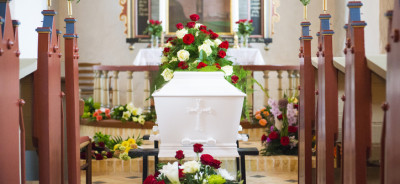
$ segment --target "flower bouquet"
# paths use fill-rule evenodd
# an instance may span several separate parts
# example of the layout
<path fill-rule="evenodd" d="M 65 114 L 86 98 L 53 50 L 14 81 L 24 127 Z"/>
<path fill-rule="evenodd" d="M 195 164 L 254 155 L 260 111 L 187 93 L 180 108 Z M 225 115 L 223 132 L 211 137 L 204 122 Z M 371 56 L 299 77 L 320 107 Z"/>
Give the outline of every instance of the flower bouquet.
<path fill-rule="evenodd" d="M 253 20 L 241 19 L 235 23 L 238 24 L 238 31 L 239 35 L 241 35 L 243 39 L 243 41 L 242 39 L 243 47 L 247 48 L 248 46 L 248 38 L 252 33 L 254 29 L 253 24 L 252 26 Z"/>
<path fill-rule="evenodd" d="M 162 34 L 163 29 L 161 25 L 162 22 L 158 20 L 154 20 L 150 19 L 147 24 L 147 26 L 144 32 L 144 34 L 149 34 L 151 37 L 151 48 L 158 47 L 158 38 L 161 37 L 161 32 Z"/>
<path fill-rule="evenodd" d="M 129 121 L 137 122 L 143 125 L 145 123 L 146 119 L 146 115 L 143 115 L 143 110 L 142 108 L 138 108 L 133 105 L 133 103 L 128 103 L 130 104 L 117 106 L 112 109 L 114 111 L 111 113 L 111 117 L 114 119 L 118 119 L 124 122 Z"/>
<path fill-rule="evenodd" d="M 193 144 L 194 151 L 197 155 L 196 160 L 190 161 L 183 163 L 183 160 L 185 157 L 182 150 L 178 150 L 175 157 L 178 161 L 174 162 L 173 164 L 169 163 L 162 166 L 162 169 L 157 172 L 153 175 L 148 176 L 144 182 L 144 184 L 163 184 L 167 183 L 176 184 L 201 184 L 205 183 L 212 184 L 231 184 L 242 183 L 239 178 L 240 178 L 240 173 L 236 178 L 227 172 L 229 171 L 220 168 L 221 162 L 208 154 L 201 154 L 203 151 L 203 144 Z"/>
<path fill-rule="evenodd" d="M 298 137 L 297 128 L 298 122 L 298 110 L 297 112 L 298 105 L 298 101 L 296 97 L 289 98 L 285 96 L 284 98 L 277 101 L 270 98 L 268 101 L 268 106 L 264 107 L 258 111 L 256 113 L 254 117 L 259 124 L 267 127 L 266 131 L 267 135 L 264 134 L 261 139 L 262 143 L 265 147 L 265 148 L 261 150 L 261 154 L 266 155 L 297 155 L 298 151 L 297 149 Z"/>

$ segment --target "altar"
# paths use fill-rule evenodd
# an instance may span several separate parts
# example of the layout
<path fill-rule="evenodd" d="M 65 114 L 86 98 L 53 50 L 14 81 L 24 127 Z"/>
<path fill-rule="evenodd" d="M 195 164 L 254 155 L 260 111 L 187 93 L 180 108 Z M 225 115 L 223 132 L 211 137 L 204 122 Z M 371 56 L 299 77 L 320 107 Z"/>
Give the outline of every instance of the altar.
<path fill-rule="evenodd" d="M 234 65 L 265 65 L 265 62 L 263 58 L 259 49 L 253 48 L 231 48 L 227 50 L 227 55 Z M 146 65 L 157 65 L 161 64 L 161 62 L 162 48 L 146 48 L 144 49 L 140 49 L 134 61 L 133 60 L 133 65 L 143 66 Z"/>

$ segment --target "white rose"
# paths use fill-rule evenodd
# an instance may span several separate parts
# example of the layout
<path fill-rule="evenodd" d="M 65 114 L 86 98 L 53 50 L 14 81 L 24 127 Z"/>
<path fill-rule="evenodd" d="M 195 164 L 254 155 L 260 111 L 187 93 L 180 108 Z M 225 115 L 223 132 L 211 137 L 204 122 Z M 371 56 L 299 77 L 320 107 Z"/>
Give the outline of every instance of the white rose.
<path fill-rule="evenodd" d="M 219 39 L 215 39 L 214 42 L 215 46 L 217 47 L 223 42 Z"/>
<path fill-rule="evenodd" d="M 205 44 L 203 44 L 198 47 L 198 49 L 200 53 L 202 49 L 207 55 L 208 56 L 212 53 L 212 49 L 211 49 L 210 45 L 203 43 Z"/>
<path fill-rule="evenodd" d="M 173 58 L 169 61 L 172 62 L 177 61 L 179 60 L 175 57 L 171 57 Z"/>
<path fill-rule="evenodd" d="M 212 41 L 208 39 L 206 40 L 205 40 L 203 44 L 206 44 L 210 46 L 214 45 L 213 41 Z"/>
<path fill-rule="evenodd" d="M 186 173 L 197 173 L 195 172 L 199 171 L 200 167 L 200 164 L 196 161 L 187 161 L 189 162 L 185 162 L 181 168 L 181 169 L 183 168 L 184 169 L 183 172 Z"/>
<path fill-rule="evenodd" d="M 196 22 L 195 28 L 198 29 L 199 29 L 199 27 L 203 24 L 197 23 Z"/>
<path fill-rule="evenodd" d="M 180 184 L 179 177 L 178 162 L 174 162 L 173 164 L 168 163 L 167 165 L 164 165 L 160 171 L 161 174 L 165 175 L 172 184 Z"/>
<path fill-rule="evenodd" d="M 187 51 L 183 49 L 177 52 L 177 56 L 180 62 L 181 61 L 187 61 L 189 59 L 190 53 Z"/>
<path fill-rule="evenodd" d="M 164 56 L 162 56 L 161 61 L 162 64 L 166 63 L 167 61 L 168 63 L 168 57 Z"/>
<path fill-rule="evenodd" d="M 220 176 L 221 175 L 224 179 L 229 180 L 234 180 L 234 177 L 231 175 L 230 174 L 227 170 L 219 168 L 217 172 Z"/>
<path fill-rule="evenodd" d="M 166 68 L 162 73 L 161 75 L 163 76 L 165 81 L 168 81 L 172 79 L 173 77 L 173 71 L 168 68 Z"/>
<path fill-rule="evenodd" d="M 225 74 L 225 76 L 229 76 L 232 75 L 233 71 L 233 67 L 231 66 L 225 66 L 221 68 L 224 72 Z"/>
<path fill-rule="evenodd" d="M 188 35 L 188 31 L 186 29 L 183 29 L 176 31 L 177 38 L 182 39 L 187 33 Z"/>
<path fill-rule="evenodd" d="M 130 116 L 131 118 L 131 113 L 128 111 L 124 111 L 126 112 L 123 112 L 122 118 L 125 120 L 129 120 Z"/>

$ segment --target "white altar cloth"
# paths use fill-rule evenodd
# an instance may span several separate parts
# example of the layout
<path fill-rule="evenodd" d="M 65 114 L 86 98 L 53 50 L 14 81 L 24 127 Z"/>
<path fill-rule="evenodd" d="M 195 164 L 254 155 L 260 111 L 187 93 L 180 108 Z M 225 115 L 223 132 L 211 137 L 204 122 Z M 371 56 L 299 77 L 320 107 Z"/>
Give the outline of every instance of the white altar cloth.
<path fill-rule="evenodd" d="M 228 49 L 227 55 L 232 62 L 237 65 L 264 65 L 265 63 L 261 54 L 260 50 L 255 48 L 243 48 L 235 49 L 232 48 Z M 137 65 L 141 66 L 146 65 L 157 65 L 161 64 L 161 62 L 162 48 L 146 48 L 144 49 L 140 49 L 133 63 L 133 65 Z"/>

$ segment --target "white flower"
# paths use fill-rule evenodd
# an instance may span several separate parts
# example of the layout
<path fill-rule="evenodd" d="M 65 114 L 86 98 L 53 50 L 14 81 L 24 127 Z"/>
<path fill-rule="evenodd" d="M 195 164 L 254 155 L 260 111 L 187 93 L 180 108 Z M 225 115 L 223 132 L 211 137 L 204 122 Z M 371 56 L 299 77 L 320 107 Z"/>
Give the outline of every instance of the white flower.
<path fill-rule="evenodd" d="M 178 61 L 178 58 L 176 57 L 172 57 L 170 61 L 171 62 Z"/>
<path fill-rule="evenodd" d="M 138 122 L 138 118 L 136 117 L 134 117 L 132 118 L 133 122 Z"/>
<path fill-rule="evenodd" d="M 168 57 L 164 56 L 162 56 L 161 61 L 162 64 L 166 63 L 167 61 L 168 63 Z"/>
<path fill-rule="evenodd" d="M 231 175 L 227 170 L 219 168 L 218 170 L 218 174 L 221 175 L 224 179 L 229 180 L 234 180 L 234 176 Z"/>
<path fill-rule="evenodd" d="M 202 43 L 209 45 L 209 46 L 213 46 L 214 45 L 213 41 L 212 41 L 209 39 L 206 40 Z"/>
<path fill-rule="evenodd" d="M 124 110 L 124 107 L 120 106 L 119 109 L 120 110 Z"/>
<path fill-rule="evenodd" d="M 233 67 L 231 66 L 225 66 L 221 68 L 224 72 L 225 74 L 225 76 L 229 76 L 233 74 Z"/>
<path fill-rule="evenodd" d="M 165 44 L 164 47 L 172 47 L 172 44 L 169 42 Z"/>
<path fill-rule="evenodd" d="M 137 114 L 140 115 L 143 113 L 143 109 L 142 108 L 138 108 L 137 110 Z"/>
<path fill-rule="evenodd" d="M 212 49 L 211 49 L 210 45 L 203 43 L 205 44 L 203 44 L 198 47 L 198 49 L 200 53 L 202 49 L 207 55 L 208 56 L 212 53 Z"/>
<path fill-rule="evenodd" d="M 179 177 L 178 162 L 174 162 L 173 164 L 168 163 L 167 165 L 164 165 L 160 171 L 160 173 L 165 175 L 172 184 L 180 184 Z"/>
<path fill-rule="evenodd" d="M 187 33 L 188 35 L 188 33 L 187 29 L 183 29 L 176 31 L 177 38 L 182 39 Z"/>
<path fill-rule="evenodd" d="M 190 53 L 187 51 L 183 49 L 181 51 L 180 49 L 177 53 L 177 56 L 180 62 L 181 61 L 187 61 L 189 59 Z"/>
<path fill-rule="evenodd" d="M 132 112 L 135 107 L 134 106 L 132 102 L 126 105 L 128 106 L 126 107 L 128 111 Z"/>
<path fill-rule="evenodd" d="M 215 46 L 217 47 L 223 42 L 219 39 L 215 39 L 214 42 Z"/>
<path fill-rule="evenodd" d="M 130 120 L 129 119 L 131 116 L 131 112 L 127 111 L 125 111 L 124 113 L 123 111 L 122 119 L 126 120 Z"/>
<path fill-rule="evenodd" d="M 197 23 L 196 22 L 195 28 L 198 29 L 199 29 L 199 27 L 203 24 Z"/>
<path fill-rule="evenodd" d="M 143 125 L 145 122 L 145 116 L 140 115 L 138 119 L 138 122 Z"/>
<path fill-rule="evenodd" d="M 163 76 L 165 81 L 168 81 L 172 79 L 173 77 L 173 70 L 171 70 L 168 68 L 166 68 L 162 73 L 161 75 Z"/>
<path fill-rule="evenodd" d="M 192 160 L 194 161 L 191 161 L 185 162 L 181 168 L 181 169 L 183 168 L 184 169 L 183 172 L 186 173 L 197 173 L 195 172 L 199 171 L 200 167 L 200 164 L 196 161 Z"/>

